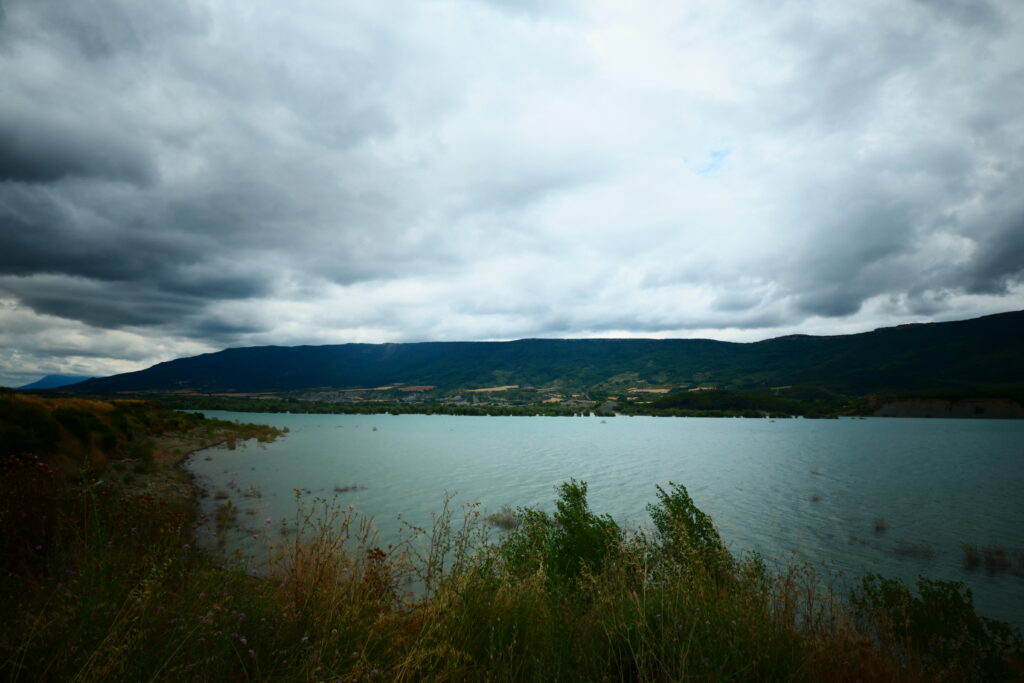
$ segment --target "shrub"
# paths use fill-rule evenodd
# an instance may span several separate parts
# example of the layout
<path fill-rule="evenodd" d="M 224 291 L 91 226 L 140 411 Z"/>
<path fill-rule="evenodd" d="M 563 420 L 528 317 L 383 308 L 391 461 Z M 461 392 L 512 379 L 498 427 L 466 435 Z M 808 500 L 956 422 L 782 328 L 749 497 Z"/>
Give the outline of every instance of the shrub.
<path fill-rule="evenodd" d="M 663 556 L 683 567 L 699 567 L 720 572 L 732 564 L 732 559 L 713 524 L 712 518 L 697 507 L 683 485 L 669 482 L 669 490 L 656 486 L 659 504 L 646 506 L 655 527 L 657 545 Z"/>
<path fill-rule="evenodd" d="M 584 567 L 596 572 L 602 567 L 611 547 L 617 545 L 621 538 L 620 529 L 609 515 L 597 515 L 590 511 L 587 499 L 588 484 L 571 479 L 555 489 L 559 494 L 553 520 L 555 524 L 549 565 L 556 576 L 573 579 L 579 576 Z"/>
<path fill-rule="evenodd" d="M 862 578 L 860 587 L 852 592 L 850 603 L 854 611 L 878 640 L 895 640 L 894 645 L 908 657 L 923 659 L 930 664 L 948 669 L 965 680 L 1000 680 L 1008 676 L 1006 656 L 1013 653 L 1022 654 L 1021 634 L 1005 623 L 978 616 L 974 610 L 971 591 L 959 582 L 918 578 L 916 596 L 900 580 L 876 575 L 869 575 Z"/>
<path fill-rule="evenodd" d="M 59 438 L 59 426 L 46 409 L 39 405 L 14 397 L 0 397 L 0 457 L 16 456 L 30 453 L 39 454 L 53 446 Z"/>
<path fill-rule="evenodd" d="M 556 502 L 556 511 L 552 517 L 541 511 L 530 508 L 520 508 L 517 512 L 518 526 L 502 544 L 502 554 L 513 574 L 524 576 L 543 568 L 550 580 L 557 583 L 570 582 L 579 578 L 584 569 L 595 572 L 600 570 L 613 547 L 621 541 L 621 530 L 610 516 L 593 514 L 587 501 L 588 484 L 571 479 L 555 489 L 559 496 Z"/>

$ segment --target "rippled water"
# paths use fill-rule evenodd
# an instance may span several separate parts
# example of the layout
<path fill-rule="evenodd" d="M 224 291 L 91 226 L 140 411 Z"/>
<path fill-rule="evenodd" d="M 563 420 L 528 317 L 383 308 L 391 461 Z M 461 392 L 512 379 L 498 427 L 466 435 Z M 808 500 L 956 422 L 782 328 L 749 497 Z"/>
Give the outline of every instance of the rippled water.
<path fill-rule="evenodd" d="M 965 581 L 973 589 L 979 613 L 1024 625 L 1024 567 L 994 573 L 965 569 L 962 545 L 995 546 L 1024 553 L 1024 421 L 895 419 L 785 420 L 626 417 L 594 418 L 249 414 L 209 411 L 208 415 L 247 422 L 257 421 L 291 429 L 289 435 L 265 447 L 214 449 L 194 455 L 187 465 L 210 495 L 203 502 L 208 513 L 215 508 L 214 492 L 226 491 L 240 508 L 241 531 L 229 542 L 240 548 L 267 519 L 294 518 L 296 488 L 332 498 L 335 488 L 355 485 L 366 488 L 338 495 L 340 500 L 374 517 L 385 541 L 399 533 L 398 515 L 416 524 L 429 524 L 430 514 L 440 508 L 445 491 L 458 491 L 457 501 L 479 501 L 490 511 L 505 505 L 553 508 L 553 486 L 571 477 L 589 482 L 591 507 L 624 523 L 647 524 L 646 504 L 655 500 L 655 485 L 674 481 L 686 485 L 697 504 L 712 516 L 733 551 L 756 550 L 768 556 L 808 559 L 855 576 L 870 571 L 912 580 L 918 575 Z M 885 533 L 876 533 L 875 518 L 885 519 Z M 251 487 L 260 491 L 259 499 L 240 495 Z"/>

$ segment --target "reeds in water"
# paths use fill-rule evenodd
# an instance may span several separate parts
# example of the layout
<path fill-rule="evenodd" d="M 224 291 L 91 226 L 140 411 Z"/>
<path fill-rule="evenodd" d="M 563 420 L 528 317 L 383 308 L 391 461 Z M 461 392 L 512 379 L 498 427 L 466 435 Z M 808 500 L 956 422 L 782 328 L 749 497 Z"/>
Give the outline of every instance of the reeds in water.
<path fill-rule="evenodd" d="M 1002 546 L 995 545 L 989 546 L 963 545 L 964 557 L 964 568 L 972 571 L 983 567 L 989 574 L 995 574 L 1007 571 L 1019 575 L 1024 575 L 1024 550 L 1009 550 Z"/>

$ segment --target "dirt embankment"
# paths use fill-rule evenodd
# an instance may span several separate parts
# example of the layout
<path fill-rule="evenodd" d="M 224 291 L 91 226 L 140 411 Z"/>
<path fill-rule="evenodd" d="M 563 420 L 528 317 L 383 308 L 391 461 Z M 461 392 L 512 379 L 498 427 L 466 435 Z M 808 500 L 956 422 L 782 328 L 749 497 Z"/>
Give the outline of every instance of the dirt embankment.
<path fill-rule="evenodd" d="M 873 413 L 876 417 L 914 417 L 1024 419 L 1024 406 L 1014 400 L 1004 399 L 971 398 L 957 400 L 935 399 L 898 399 L 886 402 Z"/>

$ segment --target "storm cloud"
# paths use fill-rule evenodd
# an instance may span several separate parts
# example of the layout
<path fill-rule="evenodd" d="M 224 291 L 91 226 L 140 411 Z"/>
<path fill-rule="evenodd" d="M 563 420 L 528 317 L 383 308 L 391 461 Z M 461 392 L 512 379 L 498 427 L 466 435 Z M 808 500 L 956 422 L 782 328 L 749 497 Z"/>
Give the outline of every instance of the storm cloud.
<path fill-rule="evenodd" d="M 1024 307 L 1024 5 L 1006 1 L 917 0 L 855 3 L 661 2 L 496 2 L 489 0 L 245 3 L 208 0 L 167 4 L 113 0 L 0 0 L 0 383 L 19 383 L 45 372 L 102 375 L 226 346 L 569 336 L 699 336 L 748 341 L 787 333 L 844 333 L 915 320 L 948 320 Z"/>

